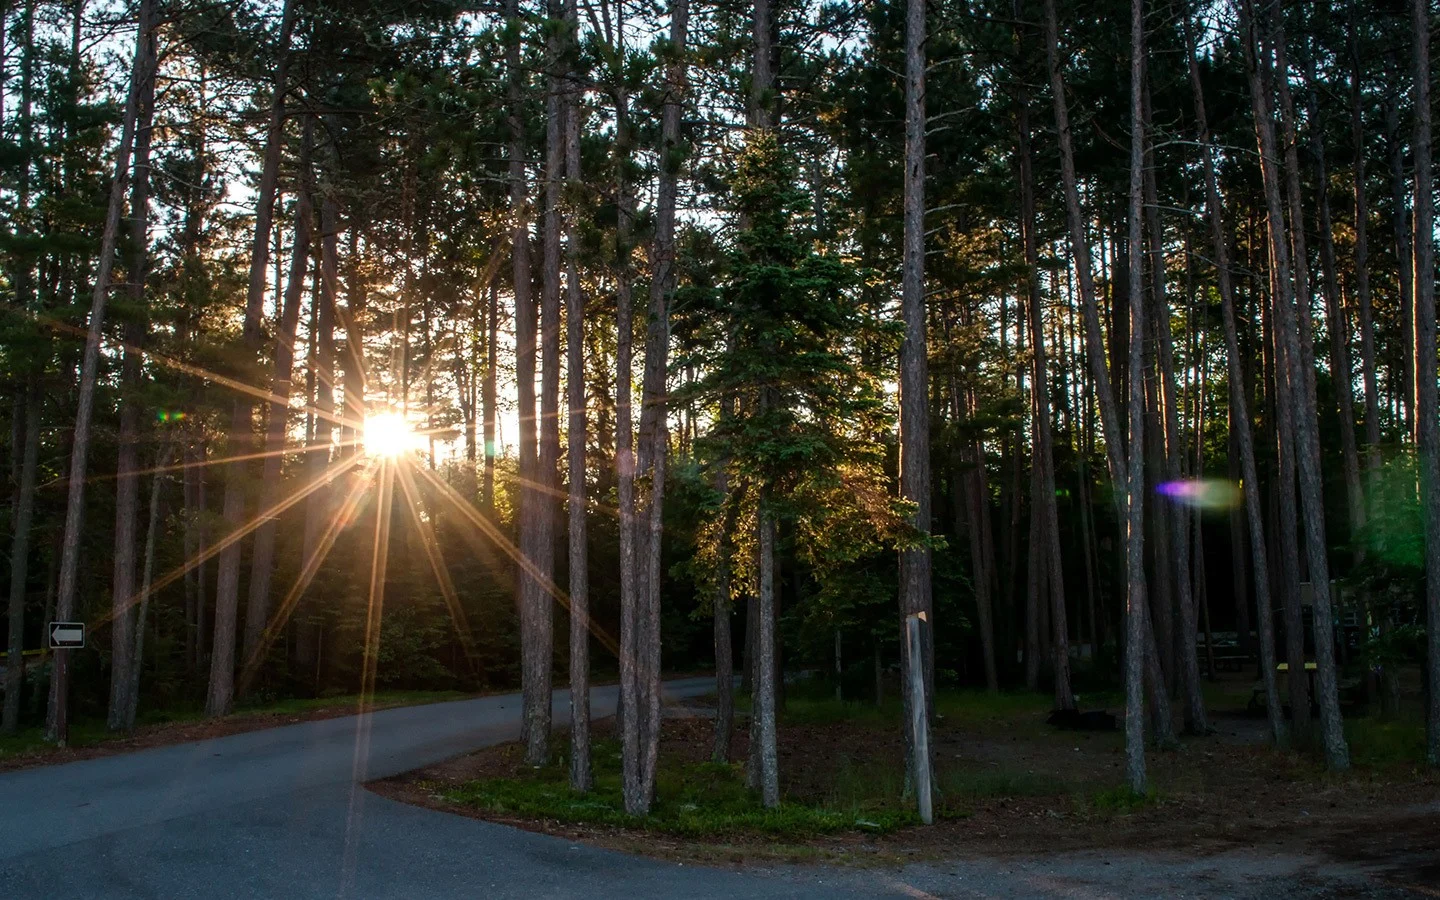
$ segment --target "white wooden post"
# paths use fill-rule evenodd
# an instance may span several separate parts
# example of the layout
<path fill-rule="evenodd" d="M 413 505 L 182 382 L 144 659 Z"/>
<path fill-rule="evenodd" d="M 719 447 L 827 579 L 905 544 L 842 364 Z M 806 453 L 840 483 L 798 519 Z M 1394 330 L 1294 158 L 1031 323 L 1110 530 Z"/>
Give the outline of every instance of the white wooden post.
<path fill-rule="evenodd" d="M 933 823 L 932 791 L 932 776 L 928 736 L 928 725 L 925 670 L 921 631 L 924 612 L 911 614 L 906 620 L 910 677 L 912 752 L 911 768 L 914 774 L 918 813 L 922 822 L 927 825 Z"/>

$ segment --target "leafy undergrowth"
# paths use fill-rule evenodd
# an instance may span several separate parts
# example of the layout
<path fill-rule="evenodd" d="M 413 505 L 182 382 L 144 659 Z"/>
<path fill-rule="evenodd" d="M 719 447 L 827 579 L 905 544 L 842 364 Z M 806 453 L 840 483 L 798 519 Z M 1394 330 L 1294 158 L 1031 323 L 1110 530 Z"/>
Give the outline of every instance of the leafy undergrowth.
<path fill-rule="evenodd" d="M 764 807 L 749 788 L 741 765 L 706 762 L 685 762 L 670 754 L 662 756 L 657 774 L 656 795 L 649 816 L 637 817 L 625 813 L 622 791 L 621 758 L 617 740 L 599 740 L 593 748 L 594 788 L 584 795 L 570 789 L 565 761 L 530 771 L 518 766 L 515 776 L 473 780 L 438 791 L 448 801 L 503 817 L 543 818 L 569 824 L 614 826 L 691 838 L 757 836 L 795 839 L 853 830 L 885 833 L 917 821 L 914 813 L 900 806 L 893 798 L 878 797 L 849 783 L 852 790 L 837 790 L 832 797 L 815 803 L 789 799 L 772 809 Z"/>
<path fill-rule="evenodd" d="M 1117 848 L 1201 852 L 1285 841 L 1345 846 L 1355 832 L 1388 827 L 1420 805 L 1440 799 L 1440 776 L 1422 766 L 1418 726 L 1358 719 L 1350 724 L 1355 770 L 1328 776 L 1316 755 L 1270 749 L 1264 719 L 1242 713 L 1251 680 L 1235 675 L 1214 712 L 1215 735 L 1183 738 L 1175 747 L 1147 752 L 1150 790 L 1141 796 L 1126 788 L 1123 732 L 1063 732 L 1048 726 L 1049 696 L 1018 693 L 940 692 L 931 742 L 936 768 L 936 827 L 918 827 L 905 791 L 899 704 L 836 701 L 832 693 L 807 685 L 792 685 L 778 723 L 781 808 L 766 811 L 746 786 L 744 763 L 749 748 L 745 715 L 738 716 L 729 765 L 710 764 L 714 721 L 701 716 L 663 721 L 656 802 L 646 819 L 626 816 L 621 799 L 619 753 L 609 719 L 594 723 L 596 788 L 584 797 L 569 790 L 566 759 L 537 770 L 522 765 L 520 744 L 497 745 L 372 786 L 392 798 L 630 851 L 709 862 L 816 859 L 883 863 L 977 853 L 1010 854 Z M 1093 694 L 1082 698 L 1083 708 L 1122 712 L 1115 695 Z M 551 745 L 564 754 L 569 742 L 558 732 Z"/>
<path fill-rule="evenodd" d="M 205 719 L 202 709 L 191 707 L 143 710 L 137 717 L 137 729 L 129 734 L 108 731 L 104 718 L 82 718 L 71 722 L 67 747 L 61 748 L 45 739 L 42 726 L 23 729 L 16 735 L 0 736 L 0 770 L 70 760 L 209 738 L 296 722 L 353 714 L 361 708 L 359 694 L 241 703 L 231 715 L 217 719 Z M 369 696 L 368 708 L 377 709 L 451 701 L 474 695 L 459 691 L 385 691 Z"/>

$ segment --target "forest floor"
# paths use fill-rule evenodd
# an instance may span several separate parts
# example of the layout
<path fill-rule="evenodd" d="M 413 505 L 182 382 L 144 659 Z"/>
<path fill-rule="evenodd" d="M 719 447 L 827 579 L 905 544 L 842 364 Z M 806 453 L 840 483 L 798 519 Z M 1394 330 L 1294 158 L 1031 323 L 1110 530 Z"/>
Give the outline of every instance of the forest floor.
<path fill-rule="evenodd" d="M 45 740 L 42 727 L 27 728 L 14 736 L 0 736 L 0 772 L 132 752 L 138 750 L 185 743 L 297 723 L 353 715 L 359 711 L 359 694 L 303 699 L 290 699 L 236 709 L 232 715 L 208 720 L 200 709 L 152 710 L 143 715 L 135 730 L 127 735 L 108 732 L 104 718 L 84 718 L 71 723 L 69 744 L 61 748 Z M 441 691 L 383 691 L 373 695 L 367 708 L 378 709 L 451 701 L 477 696 L 473 693 L 449 690 Z"/>
<path fill-rule="evenodd" d="M 763 812 L 745 788 L 742 763 L 712 764 L 713 711 L 694 701 L 669 713 L 663 727 L 656 803 L 648 820 L 627 817 L 620 803 L 619 753 L 610 721 L 595 723 L 596 790 L 584 797 L 568 791 L 564 758 L 540 770 L 524 766 L 518 743 L 500 745 L 370 785 L 395 799 L 626 851 L 712 864 L 817 861 L 862 865 L 891 865 L 972 857 L 1010 857 L 1115 851 L 1177 853 L 1192 858 L 1255 850 L 1364 866 L 1399 865 L 1404 886 L 1440 883 L 1440 859 L 1432 838 L 1440 824 L 1440 777 L 1421 765 L 1419 724 L 1356 719 L 1347 724 L 1355 767 L 1343 775 L 1328 774 L 1317 757 L 1268 748 L 1265 719 L 1246 713 L 1251 681 L 1235 676 L 1208 689 L 1214 735 L 1184 738 L 1178 748 L 1147 753 L 1151 794 L 1137 799 L 1124 786 L 1123 733 L 1059 731 L 1045 723 L 1050 704 L 1047 696 L 958 692 L 937 696 L 938 723 L 932 736 L 940 793 L 935 827 L 919 827 L 900 797 L 904 777 L 896 707 L 799 696 L 793 690 L 779 729 L 782 810 Z M 749 743 L 741 714 L 729 759 L 744 761 Z M 1118 697 L 1086 696 L 1082 707 L 1118 709 Z M 568 738 L 556 734 L 556 753 L 568 752 Z"/>

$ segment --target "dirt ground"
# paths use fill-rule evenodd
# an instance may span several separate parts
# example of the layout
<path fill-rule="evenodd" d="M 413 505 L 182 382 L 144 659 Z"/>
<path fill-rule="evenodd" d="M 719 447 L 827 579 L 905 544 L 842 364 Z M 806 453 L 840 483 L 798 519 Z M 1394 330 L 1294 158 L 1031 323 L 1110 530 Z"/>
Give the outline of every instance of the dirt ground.
<path fill-rule="evenodd" d="M 1185 739 L 1178 749 L 1147 754 L 1154 798 L 1136 807 L 1105 799 L 1123 780 L 1123 736 L 1119 733 L 1062 732 L 1045 726 L 1043 713 L 1003 722 L 940 724 L 932 737 L 940 780 L 991 785 L 945 798 L 946 815 L 932 827 L 915 827 L 878 835 L 859 832 L 818 837 L 779 847 L 769 836 L 705 843 L 619 828 L 492 816 L 450 803 L 439 796 L 446 784 L 518 774 L 521 765 L 518 745 L 499 745 L 370 786 L 395 799 L 627 851 L 712 864 L 823 861 L 865 866 L 930 865 L 947 860 L 995 861 L 1004 859 L 1150 855 L 1214 860 L 1223 870 L 1232 858 L 1277 858 L 1375 873 L 1402 895 L 1440 896 L 1440 777 L 1419 769 L 1327 774 L 1316 760 L 1265 747 L 1265 721 L 1235 714 L 1215 716 L 1216 735 Z M 888 726 L 783 724 L 779 731 L 782 790 L 788 798 L 822 803 L 841 770 L 898 771 L 902 750 L 898 734 Z M 662 731 L 662 754 L 697 763 L 708 758 L 714 725 L 704 709 L 690 709 L 668 718 Z M 743 726 L 736 729 L 732 759 L 744 760 L 748 739 Z M 1017 780 L 1027 786 L 1011 794 L 1003 785 Z M 608 733 L 609 721 L 597 723 L 597 736 Z"/>

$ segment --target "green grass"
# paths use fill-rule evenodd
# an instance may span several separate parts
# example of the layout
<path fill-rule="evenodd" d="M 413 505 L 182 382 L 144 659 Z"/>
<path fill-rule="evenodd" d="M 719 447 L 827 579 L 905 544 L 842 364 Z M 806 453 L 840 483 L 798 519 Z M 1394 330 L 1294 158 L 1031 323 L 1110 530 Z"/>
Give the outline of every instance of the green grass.
<path fill-rule="evenodd" d="M 1381 769 L 1409 768 L 1423 763 L 1425 758 L 1425 727 L 1422 721 L 1406 718 L 1393 720 L 1366 717 L 1346 719 L 1345 732 L 1350 749 L 1352 762 L 1358 767 Z"/>
<path fill-rule="evenodd" d="M 316 698 L 295 698 L 238 705 L 232 716 L 238 717 L 263 716 L 297 716 L 320 709 L 358 708 L 359 694 Z M 68 747 L 80 749 L 100 746 L 112 741 L 123 740 L 127 735 L 110 732 L 103 718 L 82 718 L 71 722 L 69 733 Z M 0 760 L 23 756 L 42 755 L 55 747 L 44 739 L 42 726 L 21 729 L 17 735 L 0 737 Z M 461 699 L 472 695 L 458 691 L 384 691 L 372 695 L 372 706 L 379 707 L 417 705 Z M 202 708 L 195 707 L 142 710 L 137 716 L 137 727 L 201 721 L 205 718 Z"/>
<path fill-rule="evenodd" d="M 977 726 L 1026 724 L 1043 725 L 1046 714 L 1054 708 L 1053 698 L 1047 694 L 1018 691 L 991 692 L 971 689 L 945 689 L 936 692 L 935 709 L 941 726 Z M 898 725 L 903 711 L 900 697 L 887 698 L 879 707 L 871 701 L 834 699 L 831 686 L 818 681 L 815 685 L 802 684 L 789 686 L 784 707 L 777 716 L 782 725 L 821 725 L 842 724 L 878 728 L 890 728 Z M 1112 708 L 1123 705 L 1123 699 L 1115 692 L 1086 693 L 1080 698 L 1083 709 Z M 736 710 L 747 713 L 752 709 L 749 695 L 741 694 L 736 697 Z"/>
<path fill-rule="evenodd" d="M 938 776 L 938 787 L 948 802 L 1000 798 L 1057 796 L 1074 792 L 1074 786 L 1063 778 L 1048 773 L 997 769 L 986 771 L 962 768 L 942 771 Z"/>
<path fill-rule="evenodd" d="M 1121 786 L 1097 791 L 1089 795 L 1078 798 L 1080 805 L 1101 813 L 1124 814 L 1157 802 L 1159 798 L 1154 788 L 1144 794 L 1133 791 L 1127 784 Z"/>
<path fill-rule="evenodd" d="M 595 787 L 583 796 L 569 789 L 567 768 L 563 761 L 516 777 L 474 781 L 443 791 L 445 799 L 497 815 L 547 819 L 572 824 L 616 826 L 689 838 L 764 836 L 792 840 L 847 831 L 888 832 L 917 821 L 914 813 L 900 806 L 898 790 L 890 800 L 871 800 L 859 793 L 848 794 L 840 787 L 822 803 L 783 802 L 775 809 L 766 809 L 748 788 L 741 766 L 711 763 L 683 764 L 662 758 L 657 776 L 656 797 L 649 816 L 635 817 L 625 813 L 622 794 L 618 743 L 603 740 L 594 746 Z"/>

